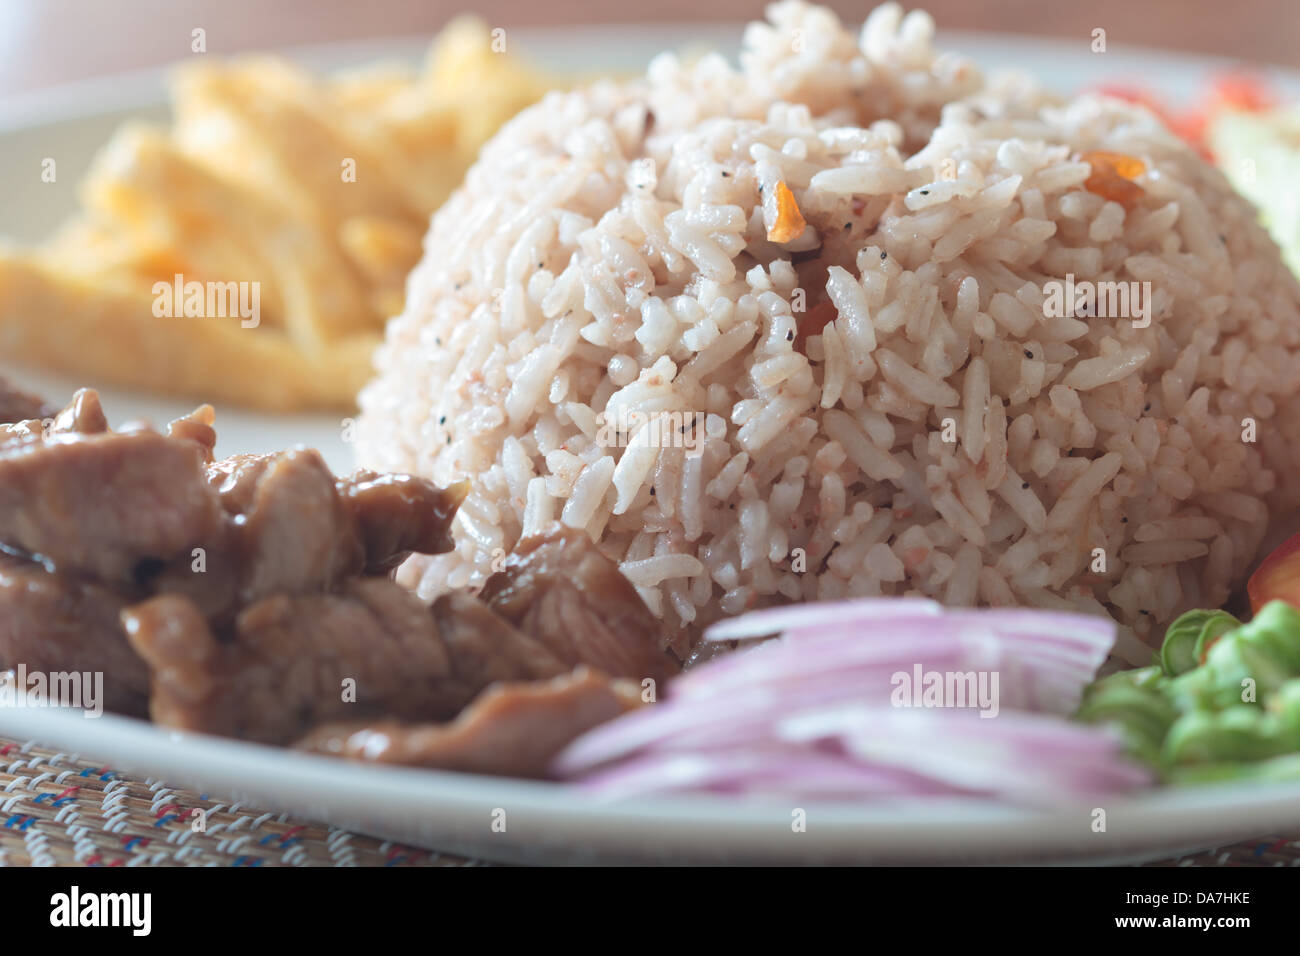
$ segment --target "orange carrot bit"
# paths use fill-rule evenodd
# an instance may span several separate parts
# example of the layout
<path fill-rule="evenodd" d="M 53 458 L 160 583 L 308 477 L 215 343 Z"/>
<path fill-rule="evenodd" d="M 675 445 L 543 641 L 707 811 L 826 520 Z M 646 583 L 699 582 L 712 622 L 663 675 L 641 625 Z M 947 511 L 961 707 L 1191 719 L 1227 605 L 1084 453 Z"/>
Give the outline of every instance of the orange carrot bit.
<path fill-rule="evenodd" d="M 789 242 L 802 234 L 806 226 L 806 222 L 791 191 L 784 181 L 777 181 L 775 189 L 776 211 L 775 221 L 768 230 L 767 237 L 769 241 L 780 243 Z"/>
<path fill-rule="evenodd" d="M 1084 184 L 1084 188 L 1107 199 L 1118 202 L 1127 210 L 1132 210 L 1145 192 L 1135 180 L 1145 172 L 1146 166 L 1141 160 L 1125 154 L 1101 150 L 1089 150 L 1080 155 L 1080 159 L 1091 166 L 1091 174 Z"/>

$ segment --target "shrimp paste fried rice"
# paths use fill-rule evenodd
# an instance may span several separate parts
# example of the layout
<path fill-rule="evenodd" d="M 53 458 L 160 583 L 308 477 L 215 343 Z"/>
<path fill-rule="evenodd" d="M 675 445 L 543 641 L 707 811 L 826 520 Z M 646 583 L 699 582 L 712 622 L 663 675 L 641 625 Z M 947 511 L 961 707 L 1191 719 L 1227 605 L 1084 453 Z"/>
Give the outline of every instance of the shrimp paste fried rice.
<path fill-rule="evenodd" d="M 720 56 L 655 58 L 643 79 L 551 95 L 503 127 L 433 223 L 402 314 L 392 320 L 362 401 L 357 448 L 363 465 L 474 485 L 459 514 L 454 553 L 409 562 L 401 578 L 427 595 L 480 583 L 517 540 L 555 520 L 587 530 L 687 647 L 709 621 L 768 603 L 921 593 L 953 605 L 1024 605 L 1110 613 L 1121 625 L 1120 655 L 1145 662 L 1145 646 L 1183 608 L 1220 605 L 1251 565 L 1271 515 L 1300 502 L 1300 290 L 1249 206 L 1216 171 L 1141 108 L 1090 95 L 1062 102 L 1023 77 L 987 79 L 965 58 L 932 50 L 932 19 L 885 4 L 854 34 L 825 9 L 788 1 L 746 29 L 739 70 Z M 1050 306 L 1052 282 L 1150 283 L 1149 320 L 1104 314 L 1102 297 L 1072 316 Z M 1130 203 L 1090 188 L 1089 150 L 1116 152 L 1142 163 Z"/>

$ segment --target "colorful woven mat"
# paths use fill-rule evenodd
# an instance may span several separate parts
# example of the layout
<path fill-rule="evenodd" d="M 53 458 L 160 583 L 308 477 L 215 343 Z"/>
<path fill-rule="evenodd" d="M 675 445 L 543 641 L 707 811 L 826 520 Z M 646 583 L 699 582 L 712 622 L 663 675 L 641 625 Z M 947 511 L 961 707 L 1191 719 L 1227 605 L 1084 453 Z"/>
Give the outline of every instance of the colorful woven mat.
<path fill-rule="evenodd" d="M 482 862 L 383 841 L 330 826 L 220 800 L 214 796 L 170 787 L 161 781 L 125 776 L 100 763 L 28 743 L 0 738 L 0 866 L 373 866 L 464 866 Z M 1159 866 L 1300 866 L 1300 839 L 1269 837 L 1149 865 Z M 207 811 L 206 831 L 194 832 L 188 812 L 196 807 Z"/>
<path fill-rule="evenodd" d="M 325 866 L 443 866 L 476 865 L 475 861 L 358 835 L 321 823 L 307 821 L 220 800 L 216 797 L 173 788 L 160 781 L 125 776 L 99 763 L 31 744 L 0 738 L 0 866 Z M 195 833 L 188 813 L 193 807 L 206 810 L 206 831 Z"/>

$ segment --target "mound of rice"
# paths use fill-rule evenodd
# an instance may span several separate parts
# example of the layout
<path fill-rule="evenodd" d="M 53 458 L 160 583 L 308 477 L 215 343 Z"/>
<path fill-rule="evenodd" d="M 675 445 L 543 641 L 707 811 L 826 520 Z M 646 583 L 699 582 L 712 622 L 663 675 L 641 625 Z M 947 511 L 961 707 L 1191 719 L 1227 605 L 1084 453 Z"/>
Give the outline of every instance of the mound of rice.
<path fill-rule="evenodd" d="M 855 36 L 825 9 L 787 1 L 746 30 L 739 70 L 715 54 L 689 64 L 665 53 L 641 80 L 552 95 L 508 124 L 485 148 L 460 191 L 436 214 L 402 314 L 392 321 L 362 402 L 357 445 L 361 464 L 474 485 L 460 513 L 454 553 L 407 564 L 401 578 L 427 596 L 479 583 L 519 538 L 555 520 L 589 531 L 686 645 L 715 618 L 766 604 L 857 595 L 927 595 L 953 605 L 1025 605 L 1106 612 L 1122 623 L 1120 653 L 1141 661 L 1146 638 L 1186 607 L 1220 605 L 1252 564 L 1270 517 L 1300 500 L 1300 290 L 1249 206 L 1216 171 L 1140 108 L 1094 96 L 1060 103 L 1023 76 L 988 80 L 966 59 L 933 51 L 931 18 L 882 5 Z M 1049 316 L 1048 282 L 1150 282 L 1152 319 Z M 1084 187 L 1094 170 L 1079 154 L 1099 148 L 1145 163 L 1131 209 Z"/>

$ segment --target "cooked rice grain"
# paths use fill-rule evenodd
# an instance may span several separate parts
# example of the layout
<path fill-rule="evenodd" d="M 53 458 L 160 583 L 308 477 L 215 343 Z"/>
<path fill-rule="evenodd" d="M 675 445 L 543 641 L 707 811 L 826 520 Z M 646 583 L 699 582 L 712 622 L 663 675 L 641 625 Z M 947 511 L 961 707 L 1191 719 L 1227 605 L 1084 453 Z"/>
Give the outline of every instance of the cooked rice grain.
<path fill-rule="evenodd" d="M 433 222 L 423 262 L 410 278 L 406 311 L 391 322 L 374 381 L 364 390 L 358 448 L 362 465 L 472 483 L 451 554 L 409 562 L 402 577 L 426 595 L 484 580 L 497 550 L 557 519 L 589 531 L 686 645 L 713 619 L 765 604 L 858 595 L 927 594 L 948 602 L 1073 607 L 1112 614 L 1127 629 L 1119 647 L 1132 659 L 1183 608 L 1219 604 L 1251 566 L 1270 516 L 1300 503 L 1300 290 L 1249 207 L 1215 171 L 1141 108 L 1092 96 L 1060 103 L 1024 80 L 986 80 L 969 61 L 932 51 L 930 17 L 882 5 L 855 37 L 828 10 L 788 1 L 748 28 L 739 70 L 712 55 L 689 64 L 665 53 L 640 81 L 551 95 L 504 127 Z M 1043 314 L 1047 282 L 1151 282 L 1151 321 Z M 1132 211 L 1084 190 L 1091 148 L 1126 153 L 1146 164 Z M 665 432 L 656 446 L 600 426 L 659 413 L 707 414 L 710 426 L 694 447 Z M 790 189 L 809 227 L 786 243 L 769 242 L 763 204 L 781 182 Z M 1257 420 L 1258 443 L 1243 442 L 1243 419 Z"/>

